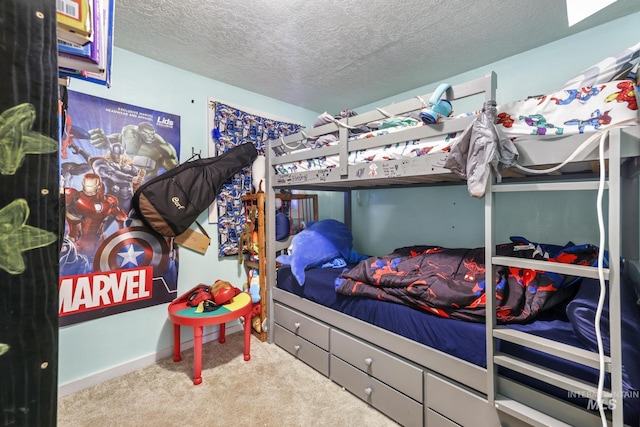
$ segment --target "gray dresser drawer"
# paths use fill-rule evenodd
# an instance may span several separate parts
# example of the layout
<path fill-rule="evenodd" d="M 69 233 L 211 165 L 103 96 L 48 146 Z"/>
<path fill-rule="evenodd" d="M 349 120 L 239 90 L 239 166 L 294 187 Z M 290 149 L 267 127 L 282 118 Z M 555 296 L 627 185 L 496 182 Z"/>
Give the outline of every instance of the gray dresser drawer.
<path fill-rule="evenodd" d="M 329 356 L 328 352 L 320 348 L 308 341 L 296 335 L 276 323 L 274 326 L 274 341 L 276 344 L 302 361 L 306 363 L 324 375 L 329 377 Z"/>
<path fill-rule="evenodd" d="M 419 402 L 423 402 L 423 371 L 418 367 L 382 351 L 353 337 L 333 329 L 330 333 L 331 347 L 331 354 L 335 355 L 352 365 L 407 395 Z"/>
<path fill-rule="evenodd" d="M 426 399 L 425 404 L 430 408 L 457 423 L 463 426 L 492 427 L 499 426 L 500 422 L 497 414 L 497 410 L 482 396 L 462 386 L 451 382 L 444 378 L 427 372 L 425 380 L 425 393 Z"/>
<path fill-rule="evenodd" d="M 276 303 L 274 309 L 274 321 L 278 324 L 295 334 L 300 336 L 311 342 L 325 350 L 329 351 L 329 328 L 328 326 L 309 317 Z"/>
<path fill-rule="evenodd" d="M 423 426 L 423 406 L 417 402 L 363 372 L 333 355 L 330 355 L 330 378 L 335 382 L 343 386 L 356 396 L 365 401 L 397 422 L 405 426 Z"/>
<path fill-rule="evenodd" d="M 460 427 L 458 424 L 430 409 L 426 409 L 426 426 L 431 427 Z"/>

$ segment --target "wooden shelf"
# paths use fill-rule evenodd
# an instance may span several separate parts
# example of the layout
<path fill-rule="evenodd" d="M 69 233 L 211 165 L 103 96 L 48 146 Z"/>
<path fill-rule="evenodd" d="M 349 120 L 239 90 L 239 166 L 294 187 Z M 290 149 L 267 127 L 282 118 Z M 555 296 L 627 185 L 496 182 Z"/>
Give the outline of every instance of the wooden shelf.
<path fill-rule="evenodd" d="M 275 262 L 275 260 L 266 260 L 264 256 L 266 252 L 266 238 L 265 231 L 267 217 L 265 213 L 266 199 L 266 193 L 253 193 L 242 196 L 242 202 L 245 210 L 245 214 L 249 216 L 249 211 L 252 206 L 257 206 L 257 217 L 253 219 L 255 223 L 256 238 L 252 245 L 252 248 L 238 248 L 243 251 L 242 258 L 246 273 L 248 286 L 250 286 L 251 278 L 251 270 L 254 269 L 258 271 L 258 275 L 260 288 L 260 312 L 258 321 L 260 326 L 259 331 L 254 327 L 253 322 L 257 316 L 252 319 L 252 333 L 262 341 L 267 341 L 267 331 L 265 330 L 267 315 L 267 307 L 268 289 L 266 275 L 266 261 Z M 276 197 L 283 202 L 291 202 L 296 200 L 308 204 L 302 210 L 305 214 L 296 219 L 306 221 L 318 221 L 318 198 L 317 194 L 276 194 Z M 257 246 L 257 252 L 253 249 Z M 257 261 L 253 260 L 256 256 Z"/>
<path fill-rule="evenodd" d="M 262 341 L 266 341 L 267 337 L 265 328 L 267 315 L 267 294 L 265 253 L 265 201 L 266 197 L 265 193 L 256 193 L 243 196 L 242 201 L 244 205 L 246 215 L 249 215 L 250 208 L 254 206 L 257 208 L 257 218 L 253 218 L 255 224 L 257 252 L 253 248 L 238 248 L 244 251 L 242 258 L 247 276 L 247 284 L 251 287 L 251 270 L 257 270 L 258 274 L 260 290 L 260 315 L 252 317 L 252 334 Z M 254 322 L 258 322 L 258 329 L 255 325 Z M 252 258 L 257 257 L 257 261 L 252 260 Z"/>

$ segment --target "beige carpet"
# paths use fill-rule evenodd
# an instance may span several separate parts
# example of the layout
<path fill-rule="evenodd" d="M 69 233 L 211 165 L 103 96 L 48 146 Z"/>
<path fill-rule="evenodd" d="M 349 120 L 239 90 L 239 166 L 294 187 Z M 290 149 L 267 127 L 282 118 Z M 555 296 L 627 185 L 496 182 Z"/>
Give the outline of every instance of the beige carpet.
<path fill-rule="evenodd" d="M 171 356 L 143 369 L 105 382 L 59 399 L 58 408 L 58 427 L 147 426 L 240 426 L 244 427 L 319 426 L 398 426 L 394 422 L 307 365 L 295 359 L 288 353 L 275 345 L 264 343 L 253 337 L 251 343 L 251 361 L 245 362 L 243 358 L 243 335 L 239 332 L 228 335 L 226 343 L 210 342 L 203 345 L 203 383 L 197 386 L 192 384 L 193 366 L 193 348 L 182 352 L 182 361 L 175 363 Z"/>

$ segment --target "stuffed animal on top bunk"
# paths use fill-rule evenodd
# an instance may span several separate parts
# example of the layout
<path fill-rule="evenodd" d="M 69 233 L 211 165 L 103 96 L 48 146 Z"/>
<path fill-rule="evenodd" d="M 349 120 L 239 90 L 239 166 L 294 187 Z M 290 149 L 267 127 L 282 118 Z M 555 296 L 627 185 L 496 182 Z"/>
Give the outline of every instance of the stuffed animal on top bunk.
<path fill-rule="evenodd" d="M 640 62 L 640 41 L 634 45 L 630 47 L 605 58 L 569 80 L 559 88 L 552 92 L 559 92 L 565 90 L 588 87 L 599 85 L 615 80 L 632 79 L 638 81 L 638 69 Z"/>
<path fill-rule="evenodd" d="M 333 116 L 329 113 L 325 112 L 318 116 L 314 123 L 312 124 L 312 128 L 319 127 L 331 123 L 335 123 L 339 126 L 343 126 L 348 128 L 351 134 L 356 134 L 369 132 L 371 130 L 366 126 L 350 126 L 339 120 L 358 115 L 357 113 L 348 109 L 344 109 L 337 115 Z M 339 132 L 338 131 L 316 137 L 312 137 L 306 138 L 309 140 L 311 148 L 317 148 L 322 147 L 339 140 Z"/>

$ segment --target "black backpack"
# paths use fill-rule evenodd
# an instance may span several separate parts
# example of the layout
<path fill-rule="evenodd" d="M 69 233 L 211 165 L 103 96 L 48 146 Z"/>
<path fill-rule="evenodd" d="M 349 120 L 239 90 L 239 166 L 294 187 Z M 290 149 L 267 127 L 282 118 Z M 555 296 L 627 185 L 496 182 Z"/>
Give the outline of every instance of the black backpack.
<path fill-rule="evenodd" d="M 132 196 L 132 206 L 140 218 L 149 226 L 162 235 L 169 237 L 174 237 L 183 233 L 210 204 L 214 202 L 224 182 L 256 159 L 258 153 L 254 145 L 246 142 L 231 149 L 219 156 L 191 161 L 189 161 L 154 178 L 140 186 Z"/>

